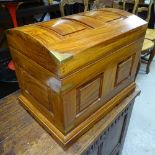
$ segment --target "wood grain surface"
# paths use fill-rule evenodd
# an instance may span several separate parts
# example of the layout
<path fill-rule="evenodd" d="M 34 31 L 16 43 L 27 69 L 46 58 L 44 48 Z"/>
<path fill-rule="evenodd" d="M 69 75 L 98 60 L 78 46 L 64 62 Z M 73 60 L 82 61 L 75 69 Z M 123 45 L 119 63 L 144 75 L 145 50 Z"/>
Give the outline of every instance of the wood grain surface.
<path fill-rule="evenodd" d="M 94 143 L 100 136 L 121 114 L 129 105 L 135 98 L 139 93 L 139 89 L 135 89 L 137 90 L 129 96 L 122 102 L 118 105 L 95 125 L 66 150 L 63 150 L 51 137 L 35 120 L 24 108 L 20 105 L 18 100 L 19 92 L 12 94 L 5 98 L 0 100 L 0 154 L 3 155 L 9 154 L 24 155 L 31 154 L 31 155 L 35 154 L 42 155 L 61 155 L 59 154 L 66 155 L 77 155 L 82 154 L 87 151 L 92 144 L 98 144 Z"/>
<path fill-rule="evenodd" d="M 14 61 L 17 76 L 21 90 L 21 93 L 19 97 L 20 102 L 52 136 L 56 140 L 64 147 L 66 147 L 70 145 L 110 111 L 126 97 L 134 91 L 135 87 L 135 79 L 137 68 L 139 61 L 143 42 L 147 26 L 147 23 L 138 17 L 124 11 L 115 9 L 101 9 L 64 17 L 45 22 L 30 25 L 9 30 L 7 34 L 9 47 Z"/>

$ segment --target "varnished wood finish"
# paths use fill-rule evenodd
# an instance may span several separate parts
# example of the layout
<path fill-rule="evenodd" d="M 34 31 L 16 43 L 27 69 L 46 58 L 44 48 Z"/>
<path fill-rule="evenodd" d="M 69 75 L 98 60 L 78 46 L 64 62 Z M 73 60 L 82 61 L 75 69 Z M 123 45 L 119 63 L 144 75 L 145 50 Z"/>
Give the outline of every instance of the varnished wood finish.
<path fill-rule="evenodd" d="M 45 155 L 105 155 L 112 155 L 112 152 L 117 152 L 121 153 L 126 133 L 133 104 L 135 97 L 139 94 L 139 90 L 137 90 L 129 96 L 122 102 L 118 105 L 87 132 L 82 136 L 72 145 L 66 150 L 63 150 L 51 137 L 24 109 L 19 103 L 17 99 L 20 93 L 15 93 L 5 98 L 0 100 L 0 143 L 0 154 L 3 155 L 9 154 L 24 155 L 30 154 Z M 119 129 L 122 128 L 122 130 Z"/>
<path fill-rule="evenodd" d="M 46 22 L 30 25 L 9 30 L 7 35 L 9 45 L 15 65 L 18 78 L 21 90 L 20 101 L 25 107 L 47 130 L 62 146 L 68 146 L 90 128 L 105 115 L 110 111 L 135 89 L 135 84 L 134 80 L 147 25 L 146 22 L 136 16 L 121 10 L 113 9 L 103 9 L 64 17 Z"/>

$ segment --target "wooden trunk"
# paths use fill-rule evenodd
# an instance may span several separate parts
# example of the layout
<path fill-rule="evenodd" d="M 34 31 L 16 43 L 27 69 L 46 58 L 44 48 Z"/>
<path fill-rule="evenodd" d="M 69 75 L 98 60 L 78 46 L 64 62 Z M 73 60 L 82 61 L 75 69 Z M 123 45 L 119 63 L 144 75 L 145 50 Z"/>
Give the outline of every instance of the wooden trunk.
<path fill-rule="evenodd" d="M 46 129 L 61 146 L 66 147 L 79 137 L 110 111 L 125 98 L 135 89 L 135 84 L 134 80 L 140 56 L 142 46 L 147 26 L 146 22 L 134 15 L 120 10 L 112 9 L 101 9 L 103 10 L 92 11 L 64 17 L 59 19 L 55 19 L 50 21 L 30 25 L 9 30 L 7 34 L 9 45 L 15 65 L 17 76 L 21 90 L 20 101 L 25 107 Z"/>

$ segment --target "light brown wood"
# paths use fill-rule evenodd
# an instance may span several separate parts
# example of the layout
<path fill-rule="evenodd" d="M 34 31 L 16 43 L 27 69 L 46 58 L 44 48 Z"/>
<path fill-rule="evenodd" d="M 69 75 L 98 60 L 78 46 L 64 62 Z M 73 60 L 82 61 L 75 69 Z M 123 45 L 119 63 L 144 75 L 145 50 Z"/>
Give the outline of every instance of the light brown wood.
<path fill-rule="evenodd" d="M 145 38 L 144 41 L 141 53 L 141 61 L 146 64 L 146 73 L 147 75 L 150 71 L 150 66 L 155 54 L 155 42 L 154 42 L 150 40 Z"/>
<path fill-rule="evenodd" d="M 100 76 L 95 79 L 94 79 L 90 81 L 86 84 L 83 87 L 82 85 L 80 89 L 79 87 L 79 91 L 77 95 L 78 96 L 77 113 L 78 113 L 83 110 L 89 106 L 94 103 L 94 105 L 96 101 L 100 99 L 102 91 L 101 93 L 101 85 L 102 79 L 102 75 L 100 75 Z"/>
<path fill-rule="evenodd" d="M 150 29 L 148 28 L 146 32 L 145 38 L 150 40 L 154 42 L 155 42 L 155 29 Z"/>
<path fill-rule="evenodd" d="M 26 110 L 22 106 L 21 107 L 17 98 L 20 94 L 17 92 L 12 94 L 7 97 L 0 100 L 0 143 L 0 154 L 3 155 L 9 154 L 24 155 L 30 154 L 45 155 L 83 155 L 97 155 L 97 151 L 98 153 L 101 147 L 102 148 L 100 155 L 109 155 L 109 151 L 111 152 L 117 149 L 117 152 L 121 153 L 127 128 L 128 128 L 129 119 L 131 114 L 134 98 L 139 94 L 139 90 L 137 88 L 136 91 L 129 96 L 118 105 L 87 132 L 82 136 L 66 150 L 63 150 L 40 125 L 36 122 Z M 107 145 L 102 147 L 102 143 Z M 123 130 L 119 129 L 123 126 Z M 118 141 L 119 136 L 121 140 Z"/>
<path fill-rule="evenodd" d="M 121 10 L 113 9 L 102 9 L 100 10 L 92 11 L 69 16 L 63 18 L 30 25 L 9 30 L 7 34 L 8 42 L 16 68 L 17 77 L 19 81 L 21 92 L 19 99 L 22 104 L 61 145 L 66 147 L 73 143 L 78 138 L 109 112 L 127 96 L 135 90 L 135 83 L 134 81 L 145 33 L 147 27 L 147 23 L 136 16 Z"/>
<path fill-rule="evenodd" d="M 142 49 L 142 54 L 143 54 L 147 53 L 150 48 L 150 50 L 153 49 L 154 45 L 154 44 L 151 40 L 147 39 L 144 39 L 144 41 Z"/>
<path fill-rule="evenodd" d="M 116 84 L 118 85 L 120 83 L 124 80 L 128 78 L 129 77 L 131 73 L 132 61 L 132 59 L 134 58 L 130 57 L 128 58 L 126 59 L 128 60 L 125 60 L 118 65 L 117 74 L 117 80 Z"/>

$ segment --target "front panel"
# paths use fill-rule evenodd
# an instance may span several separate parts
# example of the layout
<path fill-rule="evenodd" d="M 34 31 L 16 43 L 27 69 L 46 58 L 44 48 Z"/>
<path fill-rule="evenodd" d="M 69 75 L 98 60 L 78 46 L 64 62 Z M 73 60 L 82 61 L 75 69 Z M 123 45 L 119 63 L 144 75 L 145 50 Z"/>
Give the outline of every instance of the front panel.
<path fill-rule="evenodd" d="M 104 107 L 106 112 L 106 109 L 110 108 L 107 102 L 109 100 L 133 82 L 135 78 L 136 69 L 138 64 L 140 54 L 141 46 L 143 38 L 129 45 L 122 48 L 110 56 L 110 63 L 108 57 L 103 60 L 98 61 L 73 74 L 67 78 L 65 78 L 63 82 L 67 81 L 68 86 L 72 87 L 75 86 L 75 88 L 71 88 L 67 87 L 63 96 L 63 102 L 65 109 L 64 116 L 67 112 L 66 109 L 72 111 L 68 117 L 66 114 L 64 122 L 65 128 L 66 133 L 75 128 L 79 124 L 84 121 L 95 112 L 102 107 Z M 67 98 L 72 98 L 70 103 Z M 67 89 L 72 90 L 67 92 Z"/>

